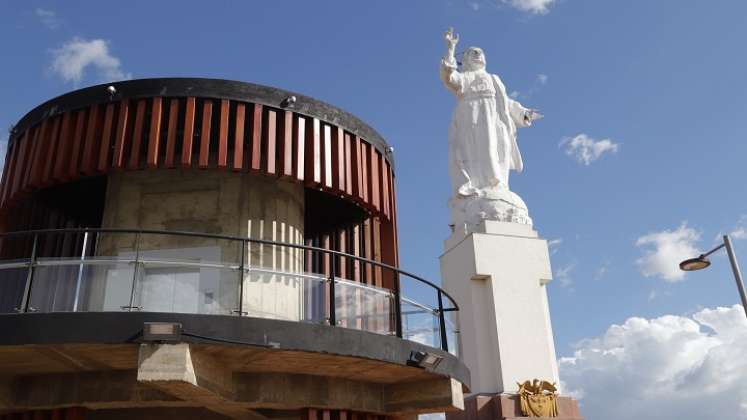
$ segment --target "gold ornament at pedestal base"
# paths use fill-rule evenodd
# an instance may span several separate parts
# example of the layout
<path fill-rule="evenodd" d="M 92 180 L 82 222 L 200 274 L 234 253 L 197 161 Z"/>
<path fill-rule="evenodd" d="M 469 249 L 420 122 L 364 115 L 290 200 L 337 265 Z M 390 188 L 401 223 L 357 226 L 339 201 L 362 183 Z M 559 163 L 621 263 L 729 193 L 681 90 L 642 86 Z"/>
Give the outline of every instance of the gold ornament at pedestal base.
<path fill-rule="evenodd" d="M 558 417 L 557 394 L 557 389 L 554 383 L 535 379 L 532 381 L 527 380 L 523 384 L 517 383 L 519 385 L 520 407 L 523 415 L 529 417 Z"/>

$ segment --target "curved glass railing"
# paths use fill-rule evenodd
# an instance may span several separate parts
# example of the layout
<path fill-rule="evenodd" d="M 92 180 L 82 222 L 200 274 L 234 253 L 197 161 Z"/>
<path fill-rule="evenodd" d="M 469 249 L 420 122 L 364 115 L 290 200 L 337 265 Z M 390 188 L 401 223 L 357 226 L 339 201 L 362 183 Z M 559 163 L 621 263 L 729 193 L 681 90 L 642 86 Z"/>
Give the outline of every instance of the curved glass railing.
<path fill-rule="evenodd" d="M 221 235 L 169 231 L 118 229 L 58 229 L 0 233 L 0 313 L 49 312 L 144 311 L 244 316 L 326 324 L 396 336 L 457 354 L 459 345 L 456 315 L 459 307 L 448 293 L 427 280 L 385 264 L 341 252 L 303 245 Z"/>

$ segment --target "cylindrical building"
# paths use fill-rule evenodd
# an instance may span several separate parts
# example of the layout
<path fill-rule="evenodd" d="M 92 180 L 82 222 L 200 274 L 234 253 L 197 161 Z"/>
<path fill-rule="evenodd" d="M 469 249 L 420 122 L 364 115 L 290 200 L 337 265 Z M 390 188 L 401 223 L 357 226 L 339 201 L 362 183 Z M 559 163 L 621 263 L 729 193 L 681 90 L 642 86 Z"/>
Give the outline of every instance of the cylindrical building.
<path fill-rule="evenodd" d="M 398 268 L 394 163 L 390 147 L 376 131 L 345 111 L 305 96 L 269 87 L 226 80 L 173 78 L 135 80 L 80 89 L 45 102 L 25 115 L 12 129 L 0 191 L 0 344 L 0 418 L 77 418 L 300 418 L 334 420 L 365 416 L 402 416 L 460 407 L 470 374 L 457 357 L 456 303 L 440 287 Z"/>

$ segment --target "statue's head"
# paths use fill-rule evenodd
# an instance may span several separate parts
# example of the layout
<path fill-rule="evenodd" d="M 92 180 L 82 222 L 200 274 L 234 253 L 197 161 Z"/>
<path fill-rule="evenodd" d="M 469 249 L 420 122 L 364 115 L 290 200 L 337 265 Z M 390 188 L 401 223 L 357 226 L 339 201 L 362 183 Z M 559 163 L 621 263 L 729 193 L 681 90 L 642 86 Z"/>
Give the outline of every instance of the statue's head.
<path fill-rule="evenodd" d="M 463 70 L 470 71 L 484 69 L 486 65 L 486 61 L 485 56 L 481 48 L 475 47 L 470 47 L 464 51 L 462 59 Z"/>

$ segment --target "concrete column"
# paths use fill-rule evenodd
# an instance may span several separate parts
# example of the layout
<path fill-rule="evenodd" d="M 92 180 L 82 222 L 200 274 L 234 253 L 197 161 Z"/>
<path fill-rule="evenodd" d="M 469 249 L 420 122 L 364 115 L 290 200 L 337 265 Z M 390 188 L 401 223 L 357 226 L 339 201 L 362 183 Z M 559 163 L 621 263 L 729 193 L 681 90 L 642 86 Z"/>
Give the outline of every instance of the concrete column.
<path fill-rule="evenodd" d="M 545 287 L 552 277 L 547 242 L 527 225 L 501 222 L 485 221 L 474 234 L 455 233 L 445 243 L 445 252 L 440 258 L 444 287 L 457 301 L 460 307 L 461 355 L 471 374 L 471 392 L 476 393 L 509 393 L 518 391 L 517 383 L 536 378 L 558 383 L 558 371 Z"/>
<path fill-rule="evenodd" d="M 260 176 L 226 171 L 159 170 L 151 171 L 113 173 L 109 178 L 103 221 L 103 227 L 184 231 L 248 237 L 297 244 L 303 244 L 304 210 L 304 189 L 302 185 Z M 241 261 L 241 242 L 215 239 L 146 234 L 140 238 L 138 251 L 142 258 L 224 264 L 224 268 L 203 268 L 180 265 L 150 264 L 138 275 L 134 285 L 135 305 L 149 311 L 230 314 L 239 310 L 240 278 L 243 283 L 243 312 L 249 315 L 292 320 L 299 320 L 303 310 L 303 281 L 294 276 L 283 276 L 250 272 L 241 277 L 235 269 Z M 131 264 L 99 268 L 106 280 L 97 285 L 90 285 L 88 302 L 98 310 L 117 310 L 128 304 L 133 287 L 133 273 Z M 297 273 L 302 270 L 302 252 L 292 248 L 253 244 L 247 246 L 244 260 L 247 267 Z M 132 257 L 136 251 L 134 234 L 101 234 L 97 246 L 97 256 Z"/>

